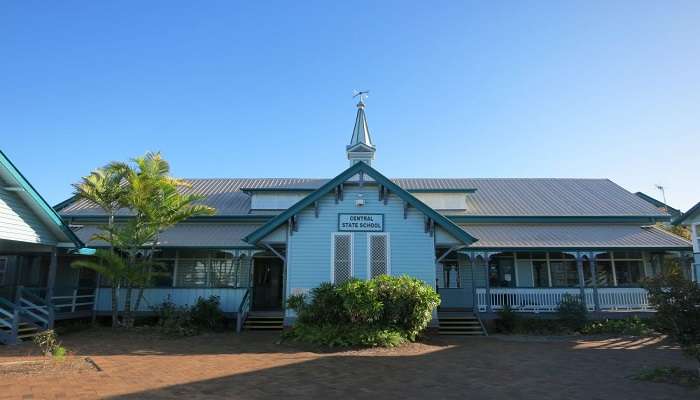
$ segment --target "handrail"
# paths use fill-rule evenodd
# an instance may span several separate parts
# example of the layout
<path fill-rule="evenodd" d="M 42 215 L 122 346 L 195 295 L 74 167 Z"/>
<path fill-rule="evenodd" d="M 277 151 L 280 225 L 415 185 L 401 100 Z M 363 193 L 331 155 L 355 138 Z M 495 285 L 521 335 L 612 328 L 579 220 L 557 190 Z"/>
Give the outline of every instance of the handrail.
<path fill-rule="evenodd" d="M 245 293 L 241 302 L 238 309 L 237 316 L 237 321 L 236 330 L 239 334 L 242 330 L 244 322 L 250 307 L 250 289 L 248 288 Z"/>
<path fill-rule="evenodd" d="M 8 307 L 9 307 L 10 310 L 12 310 L 15 308 L 15 304 L 9 301 L 4 298 L 0 297 L 0 305 L 4 305 Z"/>
<path fill-rule="evenodd" d="M 30 299 L 26 301 L 32 300 L 31 301 L 31 303 L 37 303 L 33 305 L 39 306 L 41 306 L 45 307 L 46 305 L 46 301 L 45 299 L 23 289 L 21 295 L 21 299 Z"/>

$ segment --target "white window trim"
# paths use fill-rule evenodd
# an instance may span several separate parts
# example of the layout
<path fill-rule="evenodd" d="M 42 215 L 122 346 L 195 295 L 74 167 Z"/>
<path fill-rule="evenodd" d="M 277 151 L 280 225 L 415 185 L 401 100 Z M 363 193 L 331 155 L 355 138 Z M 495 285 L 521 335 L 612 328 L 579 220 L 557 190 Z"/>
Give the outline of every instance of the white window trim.
<path fill-rule="evenodd" d="M 331 235 L 331 243 L 330 272 L 330 282 L 335 284 L 335 236 L 350 236 L 350 276 L 354 278 L 354 234 L 350 232 L 333 232 Z"/>
<path fill-rule="evenodd" d="M 376 236 L 386 236 L 386 274 L 391 276 L 391 255 L 390 236 L 388 232 L 376 232 L 374 233 L 367 233 L 367 270 L 367 280 L 371 279 L 371 237 Z"/>

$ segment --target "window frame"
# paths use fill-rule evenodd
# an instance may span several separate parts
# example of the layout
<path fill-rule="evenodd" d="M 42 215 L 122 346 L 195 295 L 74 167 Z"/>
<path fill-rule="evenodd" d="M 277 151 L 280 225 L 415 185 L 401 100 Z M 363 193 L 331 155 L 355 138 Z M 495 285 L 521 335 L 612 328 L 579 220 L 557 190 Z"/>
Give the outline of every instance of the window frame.
<path fill-rule="evenodd" d="M 335 240 L 336 236 L 347 236 L 350 238 L 350 242 L 349 246 L 350 248 L 349 254 L 350 272 L 350 277 L 353 278 L 354 276 L 354 232 L 331 232 L 331 240 L 330 275 L 330 281 L 332 284 L 336 284 L 335 275 L 335 255 L 336 251 Z"/>
<path fill-rule="evenodd" d="M 371 255 L 371 241 L 372 237 L 376 237 L 381 236 L 385 237 L 386 246 L 385 253 L 386 275 L 391 275 L 391 255 L 390 234 L 387 232 L 368 232 L 367 235 L 367 280 L 372 279 L 372 263 L 373 261 Z"/>

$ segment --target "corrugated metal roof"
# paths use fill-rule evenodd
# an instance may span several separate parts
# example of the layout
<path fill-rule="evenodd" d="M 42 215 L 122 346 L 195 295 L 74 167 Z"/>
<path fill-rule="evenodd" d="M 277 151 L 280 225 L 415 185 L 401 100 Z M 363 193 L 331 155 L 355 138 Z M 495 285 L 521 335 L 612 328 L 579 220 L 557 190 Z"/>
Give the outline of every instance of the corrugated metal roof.
<path fill-rule="evenodd" d="M 647 227 L 625 224 L 458 224 L 461 228 L 479 240 L 468 249 L 490 249 L 505 248 L 509 249 L 528 248 L 658 248 L 668 249 L 673 248 L 688 250 L 693 246 L 687 241 L 653 226 Z M 218 248 L 243 247 L 250 246 L 241 239 L 258 228 L 261 224 L 241 223 L 182 223 L 162 233 L 160 239 L 160 247 L 195 247 Z M 75 232 L 79 238 L 89 246 L 104 246 L 107 244 L 91 240 L 92 236 L 100 230 L 98 225 L 86 225 Z"/>
<path fill-rule="evenodd" d="M 690 242 L 656 227 L 651 226 L 645 227 L 636 225 L 620 224 L 458 224 L 463 229 L 479 240 L 468 248 L 573 248 L 676 248 L 689 250 L 692 246 Z"/>
<path fill-rule="evenodd" d="M 235 224 L 223 223 L 182 223 L 165 231 L 160 235 L 159 242 L 159 247 L 195 247 L 218 248 L 247 247 L 251 246 L 241 240 L 242 238 L 251 233 L 262 225 L 258 224 L 243 224 L 239 223 Z M 75 231 L 76 235 L 88 246 L 102 247 L 107 246 L 105 242 L 92 240 L 92 237 L 99 232 L 100 227 L 96 225 L 86 225 Z"/>
<path fill-rule="evenodd" d="M 659 216 L 664 215 L 652 205 L 607 179 L 527 179 L 513 178 L 491 179 L 487 178 L 477 179 L 462 178 L 446 179 L 437 178 L 431 179 L 396 178 L 391 180 L 405 190 L 440 190 L 477 189 L 474 193 L 467 194 L 467 210 L 460 212 L 450 212 L 449 215 L 483 216 Z M 273 178 L 258 179 L 247 178 L 245 179 L 186 179 L 191 185 L 185 192 L 199 194 L 207 197 L 201 202 L 216 208 L 218 215 L 248 215 L 250 211 L 250 196 L 240 189 L 270 188 L 291 189 L 316 189 L 329 180 L 325 179 Z M 61 215 L 68 216 L 102 215 L 101 211 L 88 201 L 80 200 L 60 210 Z M 119 213 L 126 216 L 126 209 Z"/>

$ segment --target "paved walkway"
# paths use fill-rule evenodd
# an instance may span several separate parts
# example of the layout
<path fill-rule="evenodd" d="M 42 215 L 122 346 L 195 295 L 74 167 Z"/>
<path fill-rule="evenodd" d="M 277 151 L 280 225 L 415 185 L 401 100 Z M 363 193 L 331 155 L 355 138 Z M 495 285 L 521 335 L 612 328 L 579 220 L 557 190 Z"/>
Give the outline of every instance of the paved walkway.
<path fill-rule="evenodd" d="M 70 399 L 89 398 L 146 399 L 166 398 L 197 399 L 340 398 L 392 399 L 421 398 L 535 399 L 699 399 L 700 391 L 670 385 L 635 381 L 627 377 L 644 366 L 676 365 L 693 366 L 678 350 L 657 339 L 632 340 L 616 339 L 594 341 L 558 340 L 549 341 L 513 338 L 438 338 L 399 349 L 388 349 L 318 353 L 287 345 L 274 344 L 279 336 L 270 333 L 214 334 L 182 339 L 162 340 L 147 334 L 113 333 L 106 329 L 66 335 L 63 343 L 79 357 L 91 357 L 103 370 L 75 369 L 30 375 L 0 375 L 0 399 Z M 34 358 L 36 354 L 32 344 L 13 347 L 0 347 L 0 363 Z"/>

